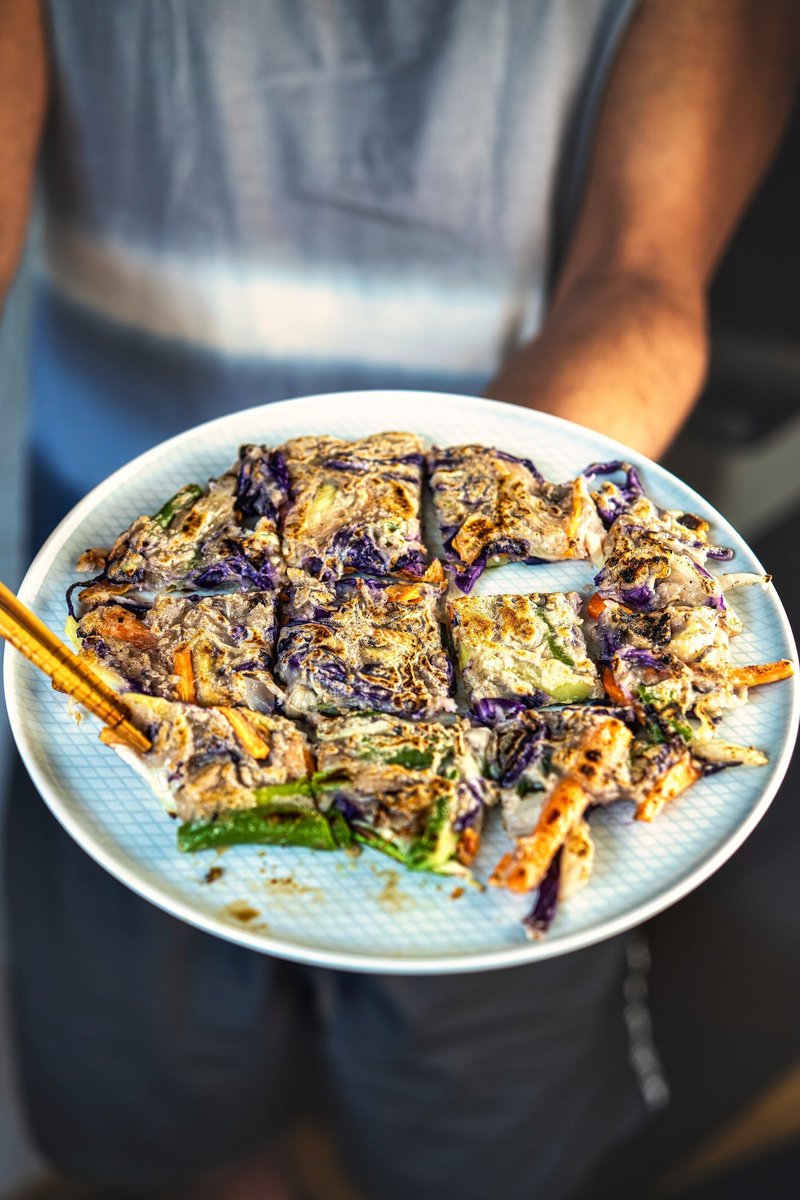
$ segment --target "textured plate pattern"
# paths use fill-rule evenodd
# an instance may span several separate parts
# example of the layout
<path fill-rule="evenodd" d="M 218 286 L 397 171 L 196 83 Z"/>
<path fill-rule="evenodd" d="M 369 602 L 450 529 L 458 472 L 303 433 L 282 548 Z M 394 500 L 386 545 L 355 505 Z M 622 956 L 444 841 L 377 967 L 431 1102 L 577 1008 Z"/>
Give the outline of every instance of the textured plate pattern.
<path fill-rule="evenodd" d="M 731 739 L 762 747 L 771 758 L 768 768 L 730 770 L 704 780 L 663 812 L 652 826 L 632 822 L 632 807 L 618 805 L 592 818 L 597 849 L 596 866 L 589 887 L 563 906 L 546 940 L 528 943 L 518 922 L 531 902 L 493 889 L 452 898 L 453 883 L 435 877 L 409 876 L 384 857 L 366 851 L 359 859 L 308 851 L 240 847 L 223 854 L 180 855 L 175 848 L 175 830 L 144 783 L 97 739 L 97 723 L 86 716 L 78 727 L 61 695 L 17 654 L 6 655 L 6 690 L 13 729 L 27 766 L 51 809 L 75 839 L 121 881 L 163 908 L 220 936 L 284 957 L 343 968 L 413 973 L 478 970 L 512 965 L 573 950 L 623 930 L 674 902 L 718 868 L 745 838 L 768 806 L 786 769 L 798 724 L 798 689 L 796 679 L 754 691 L 752 702 L 726 719 L 723 728 Z M 689 509 L 711 521 L 718 540 L 737 552 L 727 571 L 762 570 L 747 546 L 712 508 L 667 472 L 609 439 L 551 417 L 484 400 L 421 393 L 383 392 L 312 397 L 249 410 L 191 430 L 143 455 L 100 485 L 60 524 L 31 567 L 19 594 L 56 632 L 64 629 L 64 591 L 73 578 L 73 562 L 84 547 L 107 545 L 138 513 L 154 511 L 180 484 L 220 474 L 245 440 L 278 443 L 291 436 L 323 432 L 350 439 L 386 429 L 416 430 L 437 443 L 483 442 L 533 459 L 546 478 L 564 480 L 595 459 L 626 458 L 640 466 L 648 493 L 662 506 Z M 744 588 L 733 593 L 733 605 L 746 624 L 735 645 L 736 664 L 797 657 L 788 623 L 774 589 Z M 588 589 L 592 567 L 575 562 L 531 567 L 516 565 L 485 573 L 475 592 Z M 482 879 L 509 843 L 494 821 L 477 864 Z M 210 885 L 202 879 L 210 866 L 221 865 L 223 876 Z"/>

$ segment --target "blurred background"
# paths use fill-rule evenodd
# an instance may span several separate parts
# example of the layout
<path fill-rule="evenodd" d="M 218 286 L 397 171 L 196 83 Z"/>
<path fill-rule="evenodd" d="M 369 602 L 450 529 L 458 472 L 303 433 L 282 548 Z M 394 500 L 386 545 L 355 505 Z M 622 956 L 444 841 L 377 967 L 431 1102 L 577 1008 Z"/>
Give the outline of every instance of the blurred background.
<path fill-rule="evenodd" d="M 730 863 L 688 898 L 647 927 L 651 967 L 649 1001 L 653 1030 L 673 1098 L 635 1142 L 605 1164 L 581 1199 L 679 1197 L 683 1200 L 783 1199 L 798 1196 L 800 1171 L 800 910 L 797 900 L 797 861 L 800 854 L 800 764 L 796 756 L 786 782 L 763 822 Z M 776 584 L 795 629 L 800 628 L 800 567 L 796 548 L 800 513 L 800 236 L 800 114 L 796 114 L 779 156 L 721 266 L 711 297 L 712 355 L 709 380 L 695 414 L 666 459 L 666 465 L 700 490 L 750 540 Z M 0 459 L 0 577 L 15 585 L 22 575 L 23 514 L 20 469 L 25 403 L 23 364 L 28 294 L 28 266 L 21 272 L 0 328 L 0 394 L 3 398 Z M 81 1195 L 51 1182 L 27 1140 L 14 1089 L 4 991 L 0 987 L 0 1198 Z M 343 1200 L 352 1195 L 319 1131 L 300 1130 L 293 1148 L 307 1196 Z M 0 745 L 0 770 L 8 767 L 8 745 Z M 0 967 L 5 971 L 4 947 L 0 946 Z"/>

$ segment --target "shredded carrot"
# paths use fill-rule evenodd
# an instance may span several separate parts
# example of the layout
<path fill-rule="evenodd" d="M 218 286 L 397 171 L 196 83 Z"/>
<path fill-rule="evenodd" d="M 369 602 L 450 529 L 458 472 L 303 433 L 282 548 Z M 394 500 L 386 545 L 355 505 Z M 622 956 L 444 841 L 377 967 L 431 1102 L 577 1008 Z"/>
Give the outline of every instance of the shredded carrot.
<path fill-rule="evenodd" d="M 407 585 L 396 585 L 388 589 L 388 594 L 391 600 L 403 603 L 416 603 L 420 601 L 422 597 L 422 590 L 419 583 Z"/>
<path fill-rule="evenodd" d="M 422 577 L 422 581 L 438 585 L 444 583 L 445 579 L 444 570 L 441 563 L 438 559 L 434 559 L 430 564 Z"/>
<path fill-rule="evenodd" d="M 735 687 L 751 687 L 778 681 L 789 677 L 795 672 L 791 660 L 784 659 L 771 663 L 754 665 L 733 669 L 729 677 L 731 684 Z"/>
<path fill-rule="evenodd" d="M 141 649 L 148 649 L 154 647 L 157 643 L 157 639 L 147 626 L 134 615 L 120 605 L 111 605 L 102 610 L 98 620 L 97 628 L 100 635 L 106 638 L 122 640 Z"/>
<path fill-rule="evenodd" d="M 556 853 L 591 801 L 591 779 L 604 763 L 608 764 L 621 754 L 627 754 L 632 735 L 625 725 L 614 718 L 609 718 L 587 735 L 574 758 L 574 767 L 557 784 L 541 811 L 536 827 L 531 834 L 518 838 L 515 849 L 501 859 L 490 878 L 490 883 L 518 893 L 530 891 L 541 883 Z"/>
<path fill-rule="evenodd" d="M 515 893 L 528 892 L 539 885 L 558 849 L 577 820 L 581 817 L 591 798 L 575 779 L 567 776 L 560 780 L 543 809 L 536 830 L 531 834 L 518 838 L 515 850 L 505 855 L 498 864 L 490 878 L 490 884 L 502 886 Z"/>
<path fill-rule="evenodd" d="M 480 844 L 480 835 L 473 828 L 468 828 L 463 830 L 458 840 L 456 851 L 456 857 L 459 863 L 465 866 L 470 866 L 473 862 L 477 854 Z"/>
<path fill-rule="evenodd" d="M 245 751 L 255 759 L 260 760 L 267 759 L 270 755 L 270 746 L 258 733 L 251 724 L 244 710 L 225 706 L 218 706 L 217 710 L 222 714 L 231 726 Z"/>
<path fill-rule="evenodd" d="M 605 601 L 595 592 L 588 601 L 587 608 L 588 616 L 596 620 L 605 608 Z"/>
<path fill-rule="evenodd" d="M 629 698 L 618 685 L 615 680 L 613 673 L 610 667 L 605 667 L 602 672 L 602 683 L 608 697 L 615 703 L 623 705 L 627 705 L 630 703 Z"/>
<path fill-rule="evenodd" d="M 177 692 L 179 700 L 188 703 L 197 703 L 196 688 L 191 649 L 184 645 L 175 649 L 173 656 L 173 670 L 178 679 Z"/>
<path fill-rule="evenodd" d="M 675 798 L 695 783 L 703 773 L 687 751 L 662 777 L 644 799 L 638 805 L 635 816 L 637 820 L 649 822 L 655 818 L 667 802 Z"/>

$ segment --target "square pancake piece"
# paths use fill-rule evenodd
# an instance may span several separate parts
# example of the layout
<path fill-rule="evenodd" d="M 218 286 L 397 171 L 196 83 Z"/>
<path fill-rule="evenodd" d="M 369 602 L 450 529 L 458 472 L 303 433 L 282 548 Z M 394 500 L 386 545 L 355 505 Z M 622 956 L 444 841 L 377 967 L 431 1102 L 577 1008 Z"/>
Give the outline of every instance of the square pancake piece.
<path fill-rule="evenodd" d="M 401 432 L 385 432 L 350 442 L 328 436 L 295 438 L 285 444 L 283 451 L 289 474 L 291 494 L 283 525 L 283 551 L 288 565 L 329 581 L 353 572 L 383 576 L 420 577 L 426 569 L 427 551 L 421 539 L 421 500 L 424 454 L 420 436 Z"/>
<path fill-rule="evenodd" d="M 435 448 L 429 455 L 430 486 L 445 552 L 445 562 L 454 568 L 457 586 L 468 593 L 484 569 L 512 562 L 534 562 L 598 557 L 604 530 L 585 479 L 581 476 L 561 484 L 547 482 L 530 460 L 481 445 L 465 445 L 447 448 Z"/>
<path fill-rule="evenodd" d="M 584 701 L 602 696 L 597 670 L 588 656 L 579 612 L 581 600 L 577 592 L 514 594 L 456 598 L 448 604 L 451 634 L 468 702 L 473 712 L 483 720 L 527 707 Z"/>
<path fill-rule="evenodd" d="M 326 583 L 299 571 L 289 570 L 291 589 L 289 617 L 278 639 L 277 672 L 285 688 L 284 711 L 292 716 L 340 715 L 351 711 L 381 712 L 418 719 L 429 719 L 456 709 L 451 695 L 453 669 L 443 646 L 439 612 L 446 585 L 440 564 L 434 562 L 424 578 L 415 582 L 352 578 Z"/>

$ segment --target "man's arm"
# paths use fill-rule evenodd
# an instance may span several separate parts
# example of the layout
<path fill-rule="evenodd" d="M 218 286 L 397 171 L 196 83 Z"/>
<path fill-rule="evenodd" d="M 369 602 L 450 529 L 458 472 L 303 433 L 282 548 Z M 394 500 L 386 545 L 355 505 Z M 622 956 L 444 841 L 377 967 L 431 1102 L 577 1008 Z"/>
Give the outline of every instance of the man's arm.
<path fill-rule="evenodd" d="M 663 451 L 685 420 L 702 386 L 707 363 L 706 292 L 713 271 L 736 224 L 776 148 L 789 113 L 800 52 L 800 5 L 790 0 L 645 0 L 623 45 L 603 103 L 582 207 L 543 329 L 536 340 L 522 347 L 486 390 L 489 396 L 554 413 L 607 433 L 655 457 Z"/>
<path fill-rule="evenodd" d="M 13 280 L 24 241 L 30 205 L 35 166 L 47 102 L 47 61 L 43 23 L 39 0 L 0 0 L 0 307 Z"/>

